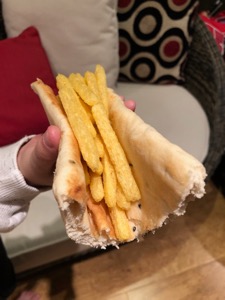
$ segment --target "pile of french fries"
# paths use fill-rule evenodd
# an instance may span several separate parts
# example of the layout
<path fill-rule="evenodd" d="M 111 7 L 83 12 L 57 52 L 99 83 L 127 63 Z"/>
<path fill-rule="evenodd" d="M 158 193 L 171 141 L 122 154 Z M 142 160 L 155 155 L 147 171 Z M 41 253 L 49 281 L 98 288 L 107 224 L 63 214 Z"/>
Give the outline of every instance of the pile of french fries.
<path fill-rule="evenodd" d="M 87 187 L 90 192 L 93 199 L 96 203 L 104 202 L 108 209 L 110 215 L 117 239 L 121 241 L 126 241 L 130 239 L 132 235 L 128 219 L 126 213 L 129 209 L 132 202 L 140 200 L 140 192 L 136 182 L 132 173 L 132 168 L 127 159 L 124 151 L 111 125 L 109 118 L 109 95 L 105 71 L 101 65 L 97 65 L 94 73 L 87 71 L 83 76 L 78 73 L 72 73 L 67 77 L 61 74 L 57 75 L 56 79 L 58 90 L 58 95 L 68 120 L 75 136 L 78 142 L 82 157 L 83 165 L 85 173 Z"/>

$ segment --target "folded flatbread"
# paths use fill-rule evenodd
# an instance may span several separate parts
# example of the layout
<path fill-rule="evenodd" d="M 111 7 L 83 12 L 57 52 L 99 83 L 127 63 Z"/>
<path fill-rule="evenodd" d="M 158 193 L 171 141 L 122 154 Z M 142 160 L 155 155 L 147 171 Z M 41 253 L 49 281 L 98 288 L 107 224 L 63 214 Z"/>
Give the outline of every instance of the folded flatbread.
<path fill-rule="evenodd" d="M 195 198 L 201 198 L 205 192 L 205 184 L 206 172 L 204 167 L 199 161 L 176 145 L 171 143 L 153 128 L 145 122 L 132 111 L 126 108 L 121 98 L 109 89 L 109 109 L 110 121 L 125 152 L 129 162 L 133 167 L 133 172 L 141 193 L 141 200 L 133 203 L 127 213 L 132 233 L 131 240 L 138 239 L 148 232 L 160 228 L 171 215 L 183 215 L 185 211 L 187 202 Z M 37 93 L 46 112 L 50 123 L 58 126 L 61 130 L 62 134 L 53 185 L 53 191 L 63 218 L 68 236 L 77 243 L 104 248 L 109 245 L 117 246 L 122 242 L 116 237 L 112 223 L 106 207 L 90 201 L 90 195 L 86 188 L 85 176 L 79 147 L 64 112 L 51 88 L 44 84 L 40 79 L 31 84 L 33 90 Z"/>

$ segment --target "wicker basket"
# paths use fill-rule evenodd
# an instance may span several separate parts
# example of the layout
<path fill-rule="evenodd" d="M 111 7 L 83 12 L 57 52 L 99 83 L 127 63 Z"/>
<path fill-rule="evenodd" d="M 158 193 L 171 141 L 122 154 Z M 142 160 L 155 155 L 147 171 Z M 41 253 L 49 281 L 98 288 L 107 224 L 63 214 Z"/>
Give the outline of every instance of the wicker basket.
<path fill-rule="evenodd" d="M 206 158 L 204 162 L 208 175 L 208 179 L 210 178 L 221 161 L 225 147 L 225 64 L 222 57 L 219 52 L 217 45 L 210 32 L 200 18 L 197 18 L 195 23 L 192 43 L 189 52 L 187 61 L 184 70 L 185 83 L 184 84 L 185 88 L 192 93 L 202 106 L 206 113 L 210 124 L 210 135 L 209 150 Z"/>

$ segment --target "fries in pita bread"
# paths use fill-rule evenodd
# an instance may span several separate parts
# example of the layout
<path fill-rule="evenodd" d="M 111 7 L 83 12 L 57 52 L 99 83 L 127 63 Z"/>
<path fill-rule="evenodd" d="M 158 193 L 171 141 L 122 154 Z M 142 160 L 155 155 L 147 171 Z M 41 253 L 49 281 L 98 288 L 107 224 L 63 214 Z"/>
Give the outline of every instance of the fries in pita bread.
<path fill-rule="evenodd" d="M 194 198 L 201 198 L 205 192 L 205 184 L 206 172 L 204 166 L 196 159 L 179 147 L 171 143 L 132 111 L 126 108 L 120 97 L 107 87 L 105 70 L 98 64 L 94 73 L 87 71 L 83 77 L 79 74 L 71 74 L 68 78 L 62 75 L 57 76 L 58 95 L 55 95 L 51 88 L 39 79 L 31 85 L 39 97 L 48 117 L 50 123 L 59 127 L 62 132 L 53 185 L 53 191 L 63 218 L 68 236 L 77 243 L 104 248 L 110 245 L 117 246 L 122 243 L 138 239 L 148 232 L 160 228 L 171 215 L 180 215 L 184 214 L 188 201 Z"/>

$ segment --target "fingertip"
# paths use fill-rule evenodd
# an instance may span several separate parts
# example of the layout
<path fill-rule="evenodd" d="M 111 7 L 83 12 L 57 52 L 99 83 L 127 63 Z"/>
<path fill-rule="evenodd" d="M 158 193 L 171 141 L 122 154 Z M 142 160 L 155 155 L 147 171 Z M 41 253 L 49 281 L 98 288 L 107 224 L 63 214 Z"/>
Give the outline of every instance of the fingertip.
<path fill-rule="evenodd" d="M 133 100 L 126 100 L 125 103 L 127 108 L 128 108 L 133 111 L 135 111 L 136 107 L 136 102 Z"/>
<path fill-rule="evenodd" d="M 50 125 L 47 129 L 47 130 L 49 134 L 50 135 L 54 138 L 55 136 L 55 138 L 59 138 L 61 134 L 61 133 L 60 129 L 56 126 L 54 125 Z"/>
<path fill-rule="evenodd" d="M 58 148 L 59 143 L 60 141 L 61 133 L 60 129 L 56 126 L 54 125 L 50 125 L 47 129 L 43 136 L 44 141 L 47 147 L 52 148 Z"/>

